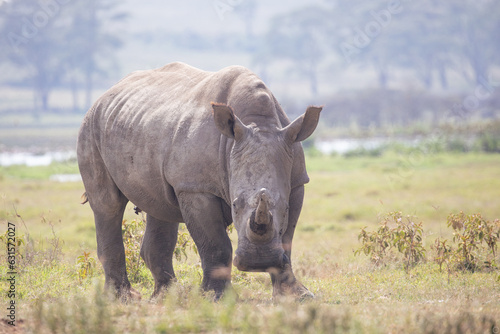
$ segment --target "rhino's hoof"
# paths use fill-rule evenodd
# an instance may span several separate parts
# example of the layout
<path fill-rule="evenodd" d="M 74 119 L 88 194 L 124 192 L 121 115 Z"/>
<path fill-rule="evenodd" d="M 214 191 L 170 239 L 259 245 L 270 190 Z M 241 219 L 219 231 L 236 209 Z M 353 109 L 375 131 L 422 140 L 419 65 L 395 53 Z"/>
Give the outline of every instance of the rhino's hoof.
<path fill-rule="evenodd" d="M 136 290 L 132 288 L 130 290 L 130 298 L 133 300 L 141 300 L 142 298 L 141 294 Z"/>
<path fill-rule="evenodd" d="M 273 299 L 279 300 L 282 297 L 286 297 L 286 296 L 294 298 L 296 301 L 301 302 L 307 301 L 315 298 L 314 294 L 308 290 L 305 286 L 298 282 L 293 283 L 295 284 L 283 284 L 278 291 L 274 291 L 273 295 Z"/>
<path fill-rule="evenodd" d="M 315 295 L 311 292 L 308 289 L 304 288 L 305 290 L 299 296 L 298 294 L 297 301 L 300 302 L 305 302 L 311 300 L 315 298 Z"/>
<path fill-rule="evenodd" d="M 141 294 L 136 290 L 132 288 L 131 287 L 129 291 L 122 291 L 124 292 L 117 294 L 119 295 L 119 299 L 124 303 L 127 303 L 133 301 L 140 301 L 142 298 Z"/>

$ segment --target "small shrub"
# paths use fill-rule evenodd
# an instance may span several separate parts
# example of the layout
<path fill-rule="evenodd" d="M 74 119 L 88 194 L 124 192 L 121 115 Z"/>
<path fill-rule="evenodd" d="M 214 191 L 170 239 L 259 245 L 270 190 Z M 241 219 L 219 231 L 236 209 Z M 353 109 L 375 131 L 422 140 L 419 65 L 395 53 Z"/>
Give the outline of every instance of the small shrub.
<path fill-rule="evenodd" d="M 477 140 L 477 144 L 479 147 L 481 151 L 489 153 L 500 153 L 500 135 L 487 132 L 486 133 L 482 133 L 478 138 Z"/>
<path fill-rule="evenodd" d="M 422 244 L 422 234 L 423 230 L 422 223 L 415 223 L 412 216 L 406 216 L 404 220 L 401 212 L 393 212 L 388 215 L 387 219 L 392 219 L 396 226 L 392 231 L 393 244 L 404 257 L 405 267 L 406 271 L 420 261 L 425 259 L 425 250 Z"/>
<path fill-rule="evenodd" d="M 357 255 L 363 253 L 367 256 L 370 256 L 371 261 L 377 265 L 382 264 L 386 256 L 386 252 L 391 246 L 391 236 L 390 229 L 387 225 L 387 222 L 382 222 L 377 231 L 373 232 L 366 231 L 367 227 L 362 228 L 360 233 L 358 236 L 358 240 L 361 241 L 362 245 L 354 254 Z"/>
<path fill-rule="evenodd" d="M 196 254 L 198 254 L 198 252 L 195 244 L 188 232 L 184 227 L 179 228 L 177 243 L 174 251 L 174 255 L 177 261 L 181 261 L 183 255 L 185 259 L 187 259 L 187 250 L 190 249 Z"/>
<path fill-rule="evenodd" d="M 77 272 L 80 284 L 81 284 L 83 280 L 87 279 L 92 277 L 95 271 L 96 260 L 92 256 L 91 257 L 89 252 L 84 251 L 82 255 L 80 255 L 77 259 Z"/>
<path fill-rule="evenodd" d="M 413 223 L 413 217 L 407 215 L 404 220 L 401 212 L 393 212 L 386 215 L 380 226 L 376 232 L 370 232 L 366 231 L 366 227 L 362 229 L 358 237 L 362 244 L 361 248 L 355 251 L 355 255 L 362 253 L 368 256 L 371 256 L 371 260 L 377 265 L 382 263 L 387 253 L 391 248 L 395 248 L 403 255 L 404 265 L 406 270 L 425 258 L 425 250 L 422 244 L 422 234 L 423 230 L 422 223 Z"/>
<path fill-rule="evenodd" d="M 462 212 L 458 214 L 449 214 L 446 224 L 454 230 L 452 242 L 455 244 L 448 245 L 446 239 L 437 238 L 433 246 L 430 247 L 435 251 L 434 262 L 437 263 L 442 271 L 442 265 L 446 264 L 449 275 L 453 270 L 471 271 L 473 272 L 482 269 L 491 269 L 496 268 L 497 243 L 500 238 L 500 221 L 496 220 L 492 222 L 485 220 L 480 214 L 467 215 Z"/>
<path fill-rule="evenodd" d="M 126 264 L 129 278 L 132 283 L 136 283 L 141 281 L 141 272 L 146 267 L 140 256 L 140 249 L 144 235 L 145 225 L 144 221 L 140 219 L 135 219 L 130 222 L 123 220 L 122 225 L 122 234 L 125 250 Z"/>
<path fill-rule="evenodd" d="M 459 214 L 449 214 L 447 221 L 448 227 L 452 227 L 454 231 L 453 236 L 453 241 L 457 243 L 457 249 L 455 253 L 457 264 L 459 269 L 467 270 L 473 272 L 480 268 L 480 261 L 481 253 L 485 251 L 488 252 L 487 258 L 482 262 L 488 267 L 495 265 L 496 256 L 497 242 L 500 237 L 500 224 L 497 219 L 492 223 L 486 220 L 479 214 L 467 215 L 461 211 Z M 486 249 L 484 249 L 484 244 L 486 244 Z"/>
<path fill-rule="evenodd" d="M 484 233 L 483 238 L 489 249 L 492 255 L 494 260 L 496 259 L 497 251 L 497 243 L 500 239 L 500 220 L 496 219 L 495 221 L 491 223 L 488 220 L 484 226 Z"/>
<path fill-rule="evenodd" d="M 132 283 L 137 283 L 143 281 L 143 272 L 146 268 L 145 264 L 140 255 L 140 250 L 144 236 L 146 224 L 144 220 L 139 219 L 135 219 L 130 222 L 124 220 L 122 224 L 122 234 L 125 250 L 126 261 L 129 278 Z M 190 249 L 197 254 L 197 247 L 186 229 L 182 226 L 179 230 L 178 234 L 177 243 L 174 252 L 174 256 L 176 260 L 181 261 L 182 257 L 187 258 L 187 251 Z"/>
<path fill-rule="evenodd" d="M 453 250 L 451 246 L 447 244 L 448 240 L 444 239 L 438 238 L 435 241 L 434 245 L 430 247 L 435 251 L 434 262 L 439 265 L 440 271 L 442 271 L 442 265 L 444 264 L 448 264 L 450 260 Z"/>

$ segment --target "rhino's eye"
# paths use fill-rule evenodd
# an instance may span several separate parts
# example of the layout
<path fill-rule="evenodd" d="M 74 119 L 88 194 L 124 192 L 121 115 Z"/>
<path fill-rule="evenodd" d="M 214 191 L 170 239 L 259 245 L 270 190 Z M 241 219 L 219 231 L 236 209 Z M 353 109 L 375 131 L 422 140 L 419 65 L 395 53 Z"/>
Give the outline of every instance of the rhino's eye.
<path fill-rule="evenodd" d="M 244 202 L 244 200 L 243 196 L 239 195 L 233 202 L 232 205 L 234 210 L 238 210 L 237 209 L 242 207 Z"/>

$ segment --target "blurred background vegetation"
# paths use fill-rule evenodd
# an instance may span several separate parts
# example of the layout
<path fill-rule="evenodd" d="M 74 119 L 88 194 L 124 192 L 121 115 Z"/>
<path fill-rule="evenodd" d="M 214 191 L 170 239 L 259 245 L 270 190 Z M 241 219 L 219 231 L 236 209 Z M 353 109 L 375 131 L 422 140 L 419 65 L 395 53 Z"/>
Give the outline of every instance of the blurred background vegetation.
<path fill-rule="evenodd" d="M 368 0 L 352 1 L 332 0 L 268 2 L 262 0 L 150 1 L 146 2 L 106 0 L 2 0 L 0 4 L 0 130 L 0 148 L 37 145 L 74 147 L 77 129 L 85 112 L 97 97 L 130 71 L 159 67 L 172 61 L 182 61 L 203 69 L 215 71 L 226 66 L 236 64 L 247 66 L 263 78 L 291 117 L 299 116 L 308 104 L 325 104 L 317 138 L 383 136 L 412 137 L 429 134 L 437 128 L 447 132 L 451 130 L 466 142 L 484 135 L 489 151 L 498 151 L 500 132 L 498 121 L 500 113 L 500 64 L 498 36 L 500 29 L 500 2 L 491 0 L 409 1 Z"/>

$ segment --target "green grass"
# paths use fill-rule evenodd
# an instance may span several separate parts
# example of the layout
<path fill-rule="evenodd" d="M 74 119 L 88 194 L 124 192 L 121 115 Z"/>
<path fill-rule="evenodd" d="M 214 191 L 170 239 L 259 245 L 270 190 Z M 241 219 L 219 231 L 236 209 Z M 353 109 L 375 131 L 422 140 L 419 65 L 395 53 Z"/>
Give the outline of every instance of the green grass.
<path fill-rule="evenodd" d="M 71 161 L 67 162 L 57 162 L 47 166 L 38 166 L 35 168 L 22 165 L 4 166 L 0 166 L 0 178 L 4 178 L 12 180 L 22 180 L 31 181 L 35 180 L 39 181 L 48 180 L 51 175 L 58 174 L 75 174 L 79 173 L 78 167 L 75 161 Z"/>
<path fill-rule="evenodd" d="M 199 258 L 191 252 L 186 260 L 174 262 L 178 280 L 162 300 L 148 301 L 153 285 L 152 277 L 145 268 L 141 274 L 141 281 L 132 285 L 144 296 L 142 300 L 124 304 L 105 298 L 102 291 L 103 273 L 99 262 L 90 278 L 79 281 L 76 263 L 77 257 L 86 251 L 96 258 L 93 216 L 89 206 L 79 204 L 83 188 L 81 183 L 58 183 L 49 180 L 50 175 L 61 173 L 61 168 L 69 173 L 77 172 L 76 164 L 53 165 L 41 168 L 15 167 L 0 168 L 0 218 L 2 231 L 7 229 L 7 221 L 16 223 L 18 236 L 24 235 L 31 256 L 19 261 L 20 273 L 17 287 L 18 319 L 24 319 L 23 328 L 28 333 L 230 333 L 236 332 L 301 333 L 406 333 L 410 332 L 433 333 L 489 333 L 499 329 L 500 301 L 499 270 L 472 273 L 442 270 L 433 261 L 429 247 L 439 235 L 450 239 L 452 231 L 446 227 L 446 217 L 452 212 L 481 213 L 488 221 L 500 217 L 500 155 L 478 154 L 435 154 L 421 157 L 402 173 L 402 163 L 407 157 L 390 153 L 379 157 L 307 157 L 307 163 L 311 181 L 306 187 L 306 199 L 294 241 L 293 260 L 295 273 L 316 296 L 316 300 L 300 303 L 287 299 L 272 303 L 270 278 L 265 274 L 233 271 L 232 282 L 239 299 L 230 294 L 219 303 L 214 303 L 200 293 L 201 271 Z M 386 212 L 397 211 L 417 216 L 424 224 L 423 242 L 427 250 L 427 261 L 416 266 L 406 273 L 401 262 L 395 259 L 384 266 L 375 266 L 364 256 L 354 256 L 353 250 L 360 247 L 357 237 L 361 227 L 375 228 Z M 127 221 L 136 218 L 131 205 L 126 210 Z M 0 277 L 7 277 L 7 268 L 2 259 Z M 1 282 L 0 294 L 5 295 L 8 284 Z M 230 238 L 236 242 L 236 235 L 234 231 Z"/>

